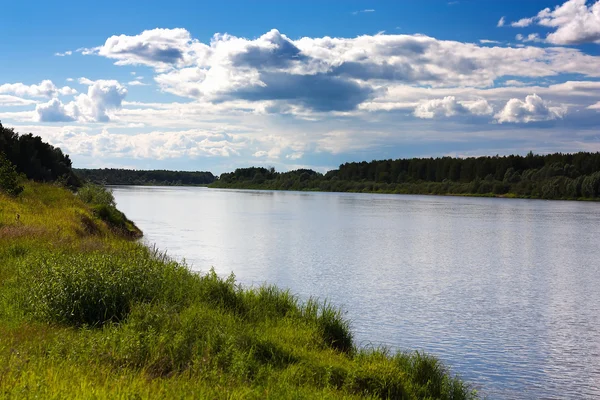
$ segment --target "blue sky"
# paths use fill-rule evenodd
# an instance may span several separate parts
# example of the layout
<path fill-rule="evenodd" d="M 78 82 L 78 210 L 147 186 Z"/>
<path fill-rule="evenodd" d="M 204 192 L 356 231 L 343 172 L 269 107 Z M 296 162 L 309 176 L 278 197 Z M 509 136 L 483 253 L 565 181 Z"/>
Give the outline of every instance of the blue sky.
<path fill-rule="evenodd" d="M 424 156 L 460 156 L 538 152 L 600 151 L 600 1 L 571 0 L 565 1 L 421 1 L 231 1 L 224 4 L 189 1 L 101 2 L 62 1 L 11 2 L 3 7 L 3 36 L 10 39 L 0 42 L 0 121 L 22 133 L 32 132 L 69 153 L 76 167 L 164 168 L 221 172 L 249 165 L 275 166 L 279 170 L 308 167 L 324 171 L 347 161 Z"/>

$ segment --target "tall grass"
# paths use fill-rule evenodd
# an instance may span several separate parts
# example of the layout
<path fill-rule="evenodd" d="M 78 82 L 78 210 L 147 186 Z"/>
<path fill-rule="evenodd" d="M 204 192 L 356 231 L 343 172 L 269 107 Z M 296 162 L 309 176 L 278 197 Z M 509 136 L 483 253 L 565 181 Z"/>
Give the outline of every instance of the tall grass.
<path fill-rule="evenodd" d="M 141 238 L 141 231 L 136 227 L 134 223 L 127 218 L 124 213 L 117 209 L 113 194 L 111 190 L 99 185 L 88 183 L 78 190 L 78 198 L 90 205 L 95 215 L 101 220 L 108 224 L 111 229 L 122 235 L 134 238 Z"/>
<path fill-rule="evenodd" d="M 335 306 L 312 299 L 302 303 L 288 291 L 271 286 L 244 288 L 237 283 L 233 275 L 223 278 L 214 272 L 196 273 L 157 251 L 124 239 L 106 226 L 80 198 L 45 186 L 27 185 L 21 199 L 0 197 L 0 219 L 10 228 L 39 227 L 25 236 L 0 239 L 0 397 L 33 398 L 347 398 L 465 399 L 477 397 L 460 379 L 453 377 L 437 359 L 420 353 L 393 353 L 385 349 L 363 349 L 355 347 L 349 323 Z M 36 207 L 54 211 L 58 230 L 42 216 L 35 213 Z M 80 235 L 91 222 L 101 233 Z M 21 221 L 10 220 L 14 211 L 24 215 Z"/>

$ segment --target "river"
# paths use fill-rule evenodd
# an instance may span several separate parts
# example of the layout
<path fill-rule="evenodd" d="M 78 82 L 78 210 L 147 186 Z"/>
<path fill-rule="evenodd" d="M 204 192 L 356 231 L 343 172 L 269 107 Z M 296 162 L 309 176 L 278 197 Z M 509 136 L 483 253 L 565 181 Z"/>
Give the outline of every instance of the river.
<path fill-rule="evenodd" d="M 362 346 L 384 345 L 403 350 L 421 350 L 435 355 L 489 399 L 600 398 L 600 203 L 505 199 L 396 195 L 228 190 L 188 187 L 127 187 L 113 187 L 118 207 L 144 231 L 146 241 L 201 272 L 214 268 L 222 277 L 232 272 L 243 285 L 273 284 L 290 290 L 304 300 L 310 296 L 326 299 L 343 309 L 346 317 L 351 320 L 356 342 Z"/>

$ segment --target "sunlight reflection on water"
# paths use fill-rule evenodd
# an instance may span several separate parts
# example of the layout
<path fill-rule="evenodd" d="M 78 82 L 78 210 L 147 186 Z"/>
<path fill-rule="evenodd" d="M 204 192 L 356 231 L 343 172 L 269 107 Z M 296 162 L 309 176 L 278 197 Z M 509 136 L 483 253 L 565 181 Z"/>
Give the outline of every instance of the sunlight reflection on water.
<path fill-rule="evenodd" d="M 118 187 L 114 193 L 119 207 L 144 231 L 146 240 L 201 271 L 212 267 L 223 276 L 233 271 L 240 282 L 249 285 L 266 282 L 289 288 L 303 299 L 314 295 L 342 306 L 351 321 L 357 342 L 363 346 L 384 344 L 399 349 L 419 349 L 435 354 L 489 398 L 600 398 L 600 248 L 600 204 L 592 203 L 449 197 L 222 190 L 193 188 Z"/>

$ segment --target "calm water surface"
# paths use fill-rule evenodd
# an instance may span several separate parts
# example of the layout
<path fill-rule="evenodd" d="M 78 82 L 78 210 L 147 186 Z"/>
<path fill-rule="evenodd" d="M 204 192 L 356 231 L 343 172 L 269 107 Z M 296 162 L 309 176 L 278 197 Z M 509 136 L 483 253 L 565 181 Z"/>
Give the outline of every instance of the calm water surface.
<path fill-rule="evenodd" d="M 221 276 L 233 272 L 244 285 L 270 283 L 286 287 L 303 299 L 312 295 L 328 299 L 343 308 L 351 322 L 358 343 L 364 346 L 384 344 L 399 349 L 419 349 L 436 355 L 490 399 L 600 398 L 600 203 L 419 196 L 222 190 L 199 188 L 118 187 L 113 190 L 119 207 L 145 232 L 145 238 L 178 259 L 184 258 L 195 270 L 207 271 L 212 266 Z"/>

